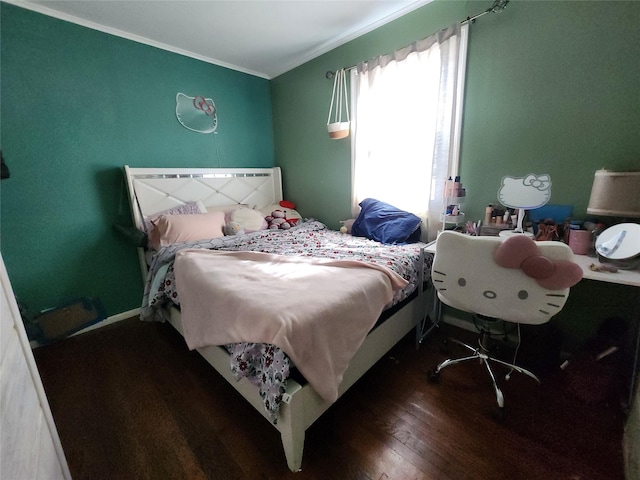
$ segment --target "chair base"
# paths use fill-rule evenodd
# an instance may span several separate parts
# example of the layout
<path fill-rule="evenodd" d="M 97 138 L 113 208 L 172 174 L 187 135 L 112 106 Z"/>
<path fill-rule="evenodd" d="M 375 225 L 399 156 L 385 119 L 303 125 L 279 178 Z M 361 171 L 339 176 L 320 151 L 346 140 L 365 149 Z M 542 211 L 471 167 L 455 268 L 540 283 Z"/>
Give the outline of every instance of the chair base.
<path fill-rule="evenodd" d="M 473 360 L 478 361 L 485 365 L 487 371 L 492 382 L 501 416 L 504 405 L 504 396 L 496 381 L 496 377 L 490 363 L 493 362 L 501 365 L 519 373 L 525 374 L 535 380 L 536 382 L 541 383 L 538 377 L 528 370 L 514 364 L 502 361 L 489 355 L 489 351 L 485 344 L 487 336 L 486 332 L 481 332 L 479 343 L 479 347 L 474 347 L 455 339 L 449 339 L 453 342 L 472 352 L 469 356 L 452 359 L 447 359 L 438 364 L 435 370 L 428 373 L 429 381 L 434 382 L 438 381 L 440 372 L 446 367 L 464 362 Z M 508 380 L 511 372 L 504 377 Z"/>

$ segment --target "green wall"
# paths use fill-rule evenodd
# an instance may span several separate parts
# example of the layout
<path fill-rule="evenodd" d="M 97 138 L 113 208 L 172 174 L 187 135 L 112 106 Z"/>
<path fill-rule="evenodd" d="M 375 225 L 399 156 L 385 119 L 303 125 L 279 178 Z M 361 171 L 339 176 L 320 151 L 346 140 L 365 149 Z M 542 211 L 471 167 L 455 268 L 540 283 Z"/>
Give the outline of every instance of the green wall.
<path fill-rule="evenodd" d="M 275 165 L 272 132 L 270 86 L 268 81 L 62 21 L 1 2 L 1 148 L 12 177 L 1 182 L 1 249 L 16 295 L 33 313 L 81 296 L 98 296 L 103 302 L 109 316 L 139 307 L 142 296 L 142 282 L 135 249 L 112 229 L 113 222 L 131 222 L 124 189 L 122 166 L 195 167 L 269 167 Z M 178 92 L 212 97 L 217 105 L 219 125 L 216 134 L 199 134 L 183 128 L 175 118 L 175 97 Z"/>
<path fill-rule="evenodd" d="M 584 218 L 594 171 L 603 167 L 614 170 L 640 169 L 640 7 L 640 1 L 532 1 L 512 0 L 501 14 L 487 14 L 471 25 L 462 138 L 461 175 L 468 196 L 462 207 L 471 219 L 482 219 L 487 203 L 497 203 L 497 192 L 503 175 L 523 176 L 529 173 L 549 173 L 553 182 L 551 203 L 573 204 L 575 218 Z M 333 82 L 325 79 L 325 71 L 352 65 L 382 53 L 387 53 L 487 8 L 493 2 L 475 1 L 436 1 L 274 79 L 272 83 L 276 160 L 284 171 L 286 193 L 306 213 L 316 216 L 331 226 L 338 227 L 338 220 L 350 217 L 350 140 L 329 140 L 325 127 Z"/>
<path fill-rule="evenodd" d="M 463 137 L 461 174 L 470 197 L 465 206 L 471 218 L 482 219 L 485 204 L 497 202 L 496 192 L 503 175 L 523 176 L 530 172 L 550 174 L 553 182 L 551 203 L 573 205 L 575 218 L 585 218 L 594 171 L 603 167 L 613 170 L 640 170 L 640 21 L 640 2 L 592 1 L 512 1 L 503 14 L 485 17 L 471 28 Z"/>
<path fill-rule="evenodd" d="M 640 170 L 640 2 L 630 1 L 511 1 L 502 13 L 485 15 L 470 27 L 460 173 L 468 195 L 462 206 L 470 219 L 482 219 L 487 203 L 497 203 L 497 192 L 503 175 L 522 176 L 531 173 L 550 173 L 553 182 L 551 203 L 573 205 L 575 218 L 585 218 L 594 170 L 605 167 L 612 170 Z M 333 83 L 325 78 L 325 71 L 345 67 L 406 45 L 489 7 L 492 1 L 436 1 L 272 80 L 272 92 L 276 162 L 284 169 L 286 197 L 299 204 L 299 209 L 338 229 L 340 219 L 350 218 L 350 140 L 329 140 L 325 127 Z M 585 281 L 573 288 L 567 307 L 554 319 L 568 336 L 569 346 L 593 334 L 602 319 L 615 314 L 631 320 L 640 303 L 640 289 Z"/>

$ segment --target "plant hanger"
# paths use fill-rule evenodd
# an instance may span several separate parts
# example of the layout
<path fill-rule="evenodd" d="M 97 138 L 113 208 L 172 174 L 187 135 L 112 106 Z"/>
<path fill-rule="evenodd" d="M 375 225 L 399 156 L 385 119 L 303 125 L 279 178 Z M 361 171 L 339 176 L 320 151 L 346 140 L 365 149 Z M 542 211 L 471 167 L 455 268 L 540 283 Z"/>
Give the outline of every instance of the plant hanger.
<path fill-rule="evenodd" d="M 346 75 L 345 68 L 335 72 L 334 83 L 327 125 L 328 132 L 331 139 L 340 139 L 345 138 L 349 135 L 350 127 Z M 343 105 L 346 118 L 346 121 L 343 116 Z M 333 112 L 333 121 L 331 119 Z"/>

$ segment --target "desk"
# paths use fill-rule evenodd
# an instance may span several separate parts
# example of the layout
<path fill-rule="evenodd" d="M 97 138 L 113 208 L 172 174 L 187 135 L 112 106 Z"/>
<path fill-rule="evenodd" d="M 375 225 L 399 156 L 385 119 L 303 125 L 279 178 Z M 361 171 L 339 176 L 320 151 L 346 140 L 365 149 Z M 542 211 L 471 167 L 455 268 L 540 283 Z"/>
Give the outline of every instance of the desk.
<path fill-rule="evenodd" d="M 640 270 L 619 270 L 616 272 L 600 272 L 591 270 L 590 267 L 593 263 L 597 266 L 601 265 L 597 258 L 591 257 L 584 255 L 574 255 L 573 261 L 581 266 L 583 273 L 583 279 L 592 280 L 602 282 L 640 287 Z M 631 319 L 636 325 L 637 332 L 633 359 L 633 363 L 627 409 L 631 407 L 635 389 L 638 366 L 638 359 L 640 348 L 640 318 L 637 308 L 634 313 L 635 318 Z"/>
<path fill-rule="evenodd" d="M 582 267 L 583 273 L 583 279 L 615 284 L 626 285 L 640 287 L 640 270 L 619 270 L 616 272 L 600 272 L 591 270 L 590 267 L 593 263 L 597 266 L 601 265 L 597 258 L 591 257 L 584 255 L 574 255 L 573 261 Z M 632 403 L 636 380 L 638 367 L 638 358 L 640 350 L 640 318 L 638 309 L 636 309 L 634 316 L 631 320 L 636 323 L 636 331 L 637 329 L 635 348 L 633 358 L 633 364 L 629 396 L 629 407 Z M 426 245 L 424 249 L 425 254 L 436 254 L 436 242 L 434 241 Z"/>
<path fill-rule="evenodd" d="M 574 255 L 573 261 L 581 266 L 583 270 L 583 278 L 603 282 L 621 284 L 640 287 L 640 271 L 636 270 L 619 270 L 615 273 L 609 272 L 601 272 L 590 270 L 590 265 L 594 264 L 597 266 L 601 265 L 597 258 L 591 257 L 584 255 Z"/>

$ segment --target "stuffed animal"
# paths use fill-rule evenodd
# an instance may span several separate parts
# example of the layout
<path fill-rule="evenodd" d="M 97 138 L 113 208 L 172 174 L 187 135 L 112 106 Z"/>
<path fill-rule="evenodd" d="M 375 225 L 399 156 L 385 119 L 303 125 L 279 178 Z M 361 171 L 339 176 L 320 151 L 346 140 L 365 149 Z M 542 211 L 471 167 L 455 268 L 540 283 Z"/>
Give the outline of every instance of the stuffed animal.
<path fill-rule="evenodd" d="M 349 219 L 347 220 L 341 221 L 339 222 L 343 225 L 340 227 L 340 232 L 344 234 L 348 233 L 351 234 L 352 227 L 355 221 L 355 219 Z"/>
<path fill-rule="evenodd" d="M 281 210 L 274 210 L 269 216 L 265 217 L 266 222 L 267 221 L 269 229 L 281 229 L 286 230 L 292 227 L 291 222 L 287 221 L 285 212 Z"/>
<path fill-rule="evenodd" d="M 245 230 L 241 228 L 240 224 L 236 222 L 231 221 L 231 222 L 226 223 L 224 227 L 224 235 L 228 236 L 233 235 L 241 235 L 245 233 Z"/>

